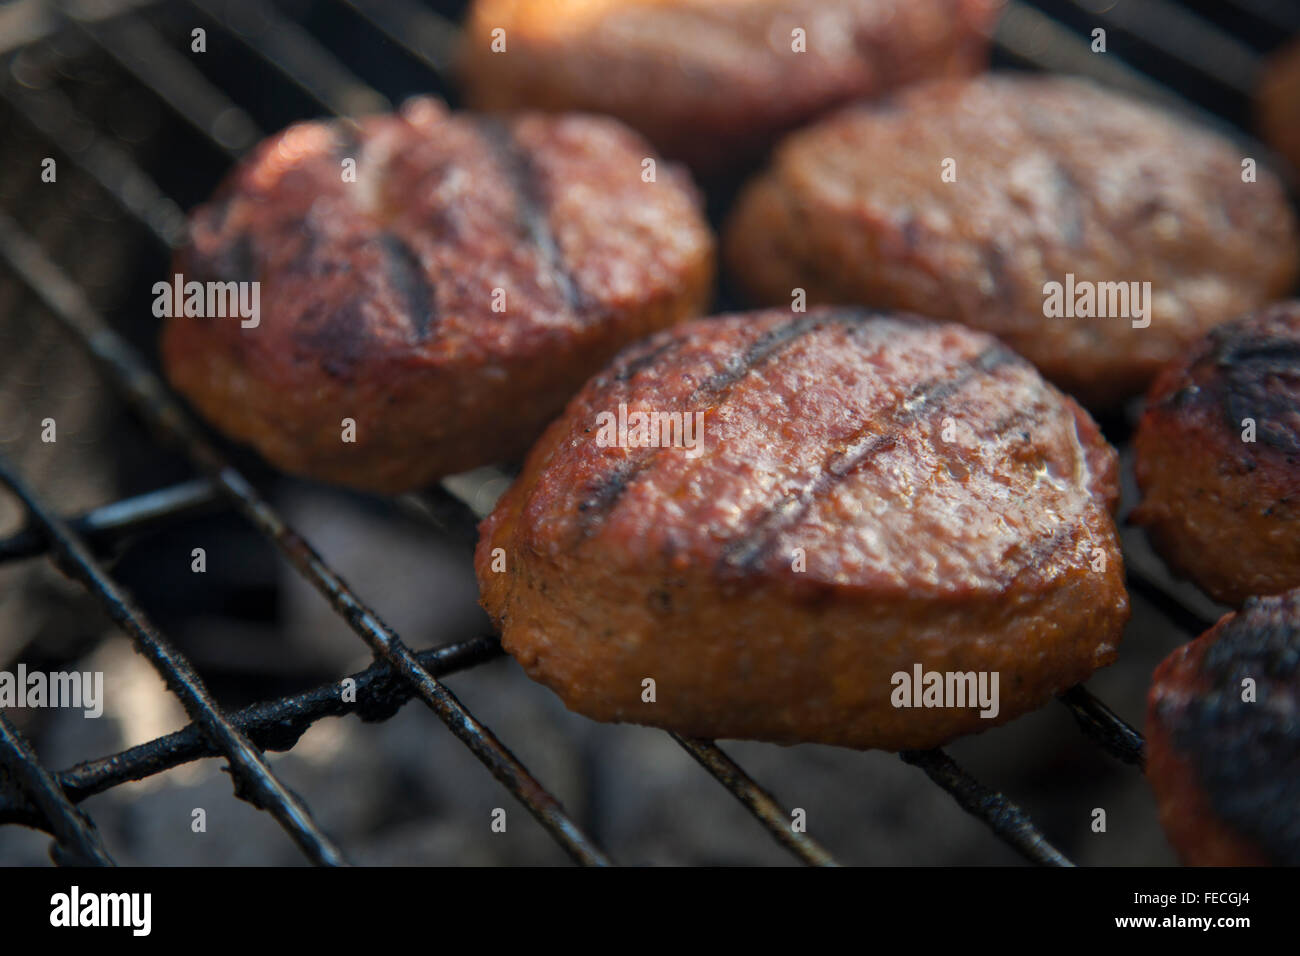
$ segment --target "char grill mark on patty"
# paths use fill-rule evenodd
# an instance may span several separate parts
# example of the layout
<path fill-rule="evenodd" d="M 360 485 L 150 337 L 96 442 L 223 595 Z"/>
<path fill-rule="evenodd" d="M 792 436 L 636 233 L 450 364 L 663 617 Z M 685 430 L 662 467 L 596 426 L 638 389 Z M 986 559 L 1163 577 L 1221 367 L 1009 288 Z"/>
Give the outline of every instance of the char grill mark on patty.
<path fill-rule="evenodd" d="M 1006 255 L 999 240 L 994 236 L 976 247 L 981 262 L 992 286 L 988 296 L 991 300 L 999 303 L 1004 308 L 1011 310 L 1017 307 L 1017 295 L 1008 273 Z"/>
<path fill-rule="evenodd" d="M 865 322 L 870 314 L 864 310 L 847 309 L 824 314 L 796 318 L 766 331 L 740 354 L 731 356 L 724 367 L 697 386 L 683 405 L 683 411 L 696 411 L 691 406 L 703 401 L 710 402 L 702 411 L 713 411 L 722 405 L 731 389 L 762 364 L 805 336 L 832 324 L 857 324 Z M 583 534 L 588 537 L 595 533 L 610 515 L 629 486 L 649 471 L 658 458 L 662 448 L 650 447 L 639 457 L 625 458 L 599 480 L 588 485 L 589 492 L 579 505 Z M 630 364 L 640 363 L 638 370 L 648 364 L 650 357 L 640 356 Z M 650 356 L 657 357 L 665 350 L 653 350 Z M 687 344 L 677 336 L 671 344 Z M 620 376 L 618 381 L 626 382 L 627 378 Z"/>
<path fill-rule="evenodd" d="M 1081 243 L 1084 236 L 1084 225 L 1086 221 L 1082 202 L 1083 190 L 1078 179 L 1059 157 L 1053 159 L 1052 179 L 1060 215 L 1059 222 L 1060 226 L 1059 233 L 1065 245 L 1076 249 Z"/>
<path fill-rule="evenodd" d="M 811 510 L 817 499 L 824 496 L 845 479 L 869 464 L 875 455 L 896 445 L 905 426 L 915 423 L 922 412 L 937 412 L 966 385 L 1006 364 L 1019 363 L 1021 359 L 1004 346 L 993 345 L 974 356 L 953 373 L 924 382 L 913 388 L 903 400 L 866 423 L 822 463 L 817 473 L 797 494 L 785 496 L 753 522 L 750 531 L 726 545 L 718 569 L 723 577 L 742 577 L 756 572 L 782 531 L 798 523 Z"/>
<path fill-rule="evenodd" d="M 1046 401 L 1038 400 L 1030 409 L 1018 408 L 1008 415 L 994 423 L 989 430 L 989 435 L 1000 442 L 1005 441 L 1011 432 L 1018 430 L 1022 441 L 1029 442 L 1032 438 L 1032 428 L 1042 423 L 1052 409 Z"/>
<path fill-rule="evenodd" d="M 700 384 L 687 401 L 688 406 L 701 401 L 713 400 L 708 410 L 719 406 L 732 388 L 767 360 L 806 335 L 832 324 L 857 324 L 867 321 L 868 313 L 860 310 L 839 310 L 832 313 L 797 318 L 767 331 L 747 347 L 743 354 L 730 356 L 723 368 Z"/>
<path fill-rule="evenodd" d="M 587 298 L 573 277 L 552 229 L 544 186 L 535 164 L 506 122 L 492 116 L 479 116 L 474 119 L 475 127 L 493 155 L 497 157 L 510 183 L 515 196 L 520 228 L 534 247 L 568 308 L 576 315 L 582 315 L 588 305 Z"/>
<path fill-rule="evenodd" d="M 1290 455 L 1300 454 L 1300 354 L 1300 340 L 1230 327 L 1215 330 L 1211 337 L 1215 344 L 1211 359 L 1223 377 L 1222 405 L 1229 431 L 1240 431 L 1244 418 L 1256 419 L 1260 440 Z"/>
<path fill-rule="evenodd" d="M 403 303 L 411 326 L 418 341 L 425 341 L 437 319 L 436 308 L 436 292 L 415 250 L 400 236 L 392 232 L 382 232 L 379 239 L 387 267 L 385 273 L 387 280 Z"/>
<path fill-rule="evenodd" d="M 1293 705 L 1300 676 L 1300 590 L 1282 595 L 1248 600 L 1242 610 L 1229 620 L 1201 659 L 1197 675 L 1205 690 L 1191 697 L 1170 695 L 1159 706 L 1159 716 L 1172 730 L 1173 741 L 1180 752 L 1188 756 L 1215 814 L 1279 865 L 1300 865 L 1300 817 L 1295 810 L 1300 801 L 1300 722 L 1294 720 Z M 1257 697 L 1253 703 L 1242 700 L 1244 678 L 1255 680 Z"/>
<path fill-rule="evenodd" d="M 640 354 L 630 356 L 624 361 L 618 363 L 614 372 L 614 380 L 624 384 L 644 369 L 650 366 L 661 357 L 681 347 L 686 341 L 680 336 L 670 338 L 652 347 L 644 348 Z"/>
<path fill-rule="evenodd" d="M 321 231 L 314 217 L 310 215 L 299 217 L 292 225 L 285 244 L 292 248 L 293 243 L 297 242 L 297 249 L 292 258 L 285 264 L 284 271 L 287 276 L 302 275 L 320 275 L 326 267 L 321 261 L 320 252 L 322 245 Z"/>
<path fill-rule="evenodd" d="M 1148 406 L 1152 409 L 1169 409 L 1188 415 L 1197 408 L 1216 410 L 1228 432 L 1238 433 L 1247 417 L 1256 421 L 1260 441 L 1289 455 L 1300 454 L 1300 340 L 1231 323 L 1217 328 L 1209 334 L 1209 344 L 1181 373 L 1180 385 L 1167 390 Z"/>
<path fill-rule="evenodd" d="M 365 303 L 357 297 L 342 302 L 299 326 L 299 345 L 309 357 L 314 356 L 325 373 L 337 380 L 352 381 L 358 368 L 366 361 L 371 343 L 366 331 Z"/>

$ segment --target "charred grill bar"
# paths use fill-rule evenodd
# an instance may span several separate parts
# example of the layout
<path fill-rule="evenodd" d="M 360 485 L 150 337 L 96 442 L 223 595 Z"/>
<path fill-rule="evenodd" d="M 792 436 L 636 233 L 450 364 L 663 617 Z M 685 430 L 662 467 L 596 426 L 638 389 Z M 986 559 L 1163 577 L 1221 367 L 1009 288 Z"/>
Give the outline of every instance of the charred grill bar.
<path fill-rule="evenodd" d="M 55 862 L 111 864 L 92 823 L 75 805 L 91 795 L 201 757 L 224 756 L 235 774 L 237 795 L 272 813 L 314 863 L 343 863 L 343 854 L 312 821 L 309 809 L 275 780 L 260 751 L 290 749 L 305 729 L 322 717 L 352 712 L 367 720 L 384 720 L 415 696 L 421 698 L 579 863 L 602 864 L 610 861 L 507 749 L 440 684 L 437 678 L 501 655 L 496 638 L 483 636 L 413 653 L 209 443 L 125 341 L 89 305 L 76 285 L 11 218 L 0 213 L 0 257 L 92 355 L 121 394 L 163 438 L 181 447 L 204 477 L 67 518 L 54 513 L 0 460 L 0 479 L 25 507 L 29 526 L 0 542 L 0 562 L 49 553 L 62 568 L 82 583 L 141 647 L 185 705 L 194 723 L 174 734 L 54 773 L 45 768 L 11 724 L 0 715 L 0 821 L 42 828 L 53 836 Z M 224 506 L 236 508 L 312 583 L 375 653 L 375 665 L 356 675 L 356 702 L 343 702 L 334 683 L 225 714 L 215 705 L 192 666 L 150 624 L 97 562 L 93 549 L 127 533 Z M 236 158 L 262 134 L 256 124 L 138 15 L 139 0 L 78 4 L 74 17 L 52 3 L 22 0 L 4 11 L 14 40 L 0 49 L 8 57 L 0 94 L 45 137 L 93 178 L 163 245 L 174 249 L 183 238 L 183 213 L 120 146 L 97 132 L 87 143 L 74 134 L 86 123 L 64 95 L 53 89 L 33 90 L 23 81 L 22 50 L 68 28 L 83 32 L 228 158 Z M 190 2 L 325 108 L 340 114 L 386 108 L 387 100 L 350 72 L 302 27 L 275 14 L 204 0 Z M 995 38 L 1004 54 L 1035 66 L 1083 72 L 1179 109 L 1198 109 L 1113 56 L 1093 56 L 1084 37 L 1025 3 L 1012 2 Z M 1019 807 L 975 781 L 941 751 L 901 754 L 1029 860 L 1046 865 L 1070 865 Z M 685 750 L 732 793 L 778 841 L 807 864 L 833 865 L 830 854 L 806 834 L 791 831 L 789 813 L 711 742 L 674 737 Z M 447 67 L 454 27 L 408 0 L 341 3 L 437 74 Z M 1141 765 L 1142 737 L 1081 686 L 1061 696 L 1085 734 L 1122 762 Z M 441 527 L 472 524 L 474 504 L 456 495 L 448 489 L 405 498 L 404 504 Z M 1129 567 L 1130 585 L 1153 598 L 1187 630 L 1205 619 L 1171 593 L 1157 569 Z M 1157 45 L 1167 38 L 1148 26 L 1169 4 L 1147 0 L 1105 26 Z M 1267 0 L 1233 0 L 1233 5 L 1275 28 L 1300 27 L 1287 8 Z M 1196 18 L 1173 38 L 1171 55 L 1187 54 L 1186 41 L 1213 37 L 1240 53 L 1215 27 Z M 1239 57 L 1219 65 L 1212 78 L 1234 87 L 1249 65 Z"/>

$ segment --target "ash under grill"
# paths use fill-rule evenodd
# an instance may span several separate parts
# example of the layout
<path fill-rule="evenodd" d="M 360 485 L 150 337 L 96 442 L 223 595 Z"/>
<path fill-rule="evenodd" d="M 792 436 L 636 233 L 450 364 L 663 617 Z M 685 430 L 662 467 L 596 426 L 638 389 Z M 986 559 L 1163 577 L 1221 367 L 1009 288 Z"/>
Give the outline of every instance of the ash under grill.
<path fill-rule="evenodd" d="M 0 822 L 37 828 L 53 835 L 56 862 L 112 863 L 95 823 L 79 806 L 90 797 L 206 757 L 223 758 L 238 796 L 271 815 L 313 864 L 343 864 L 348 856 L 268 760 L 265 752 L 289 750 L 322 718 L 355 713 L 366 721 L 388 720 L 414 699 L 430 709 L 571 858 L 586 865 L 612 862 L 594 836 L 441 681 L 449 675 L 485 664 L 503 655 L 495 637 L 484 634 L 416 652 L 341 577 L 258 488 L 271 479 L 256 463 L 210 439 L 160 382 L 148 358 L 152 333 L 148 309 L 123 306 L 114 286 L 147 288 L 182 236 L 184 210 L 203 197 L 230 161 L 288 118 L 382 110 L 406 92 L 434 92 L 456 101 L 446 78 L 454 32 L 452 21 L 411 0 L 262 4 L 197 0 L 169 5 L 113 0 L 62 5 L 21 0 L 0 8 L 0 92 L 34 162 L 47 153 L 77 171 L 87 188 L 83 206 L 61 211 L 63 230 L 47 225 L 55 207 L 28 189 L 6 190 L 0 214 L 0 253 L 13 279 L 0 287 L 10 304 L 25 303 L 23 288 L 59 328 L 52 355 L 88 353 L 111 390 L 162 444 L 138 437 L 131 452 L 152 463 L 153 489 L 72 516 L 47 462 L 15 462 L 0 444 L 0 478 L 25 525 L 0 542 L 0 565 L 47 554 L 87 597 L 132 640 L 191 720 L 183 730 L 56 772 L 46 767 L 10 717 L 0 712 Z M 323 599 L 375 661 L 356 673 L 323 675 L 317 685 L 228 710 L 219 705 L 200 671 L 115 579 L 111 566 L 121 543 L 204 515 L 234 510 Z M 1066 1 L 1011 5 L 996 36 L 999 64 L 1084 73 L 1225 127 L 1219 116 L 1241 116 L 1263 51 L 1284 33 L 1300 30 L 1300 11 L 1281 0 L 1175 4 L 1162 0 L 1126 0 L 1118 5 Z M 967 772 L 944 751 L 900 754 L 1010 847 L 1034 864 L 1072 865 L 1020 807 Z M 779 845 L 807 864 L 833 865 L 832 853 L 809 834 L 791 829 L 791 813 L 713 742 L 669 736 L 734 796 Z M 488 468 L 395 503 L 423 529 L 467 553 L 475 521 L 507 476 Z M 1190 637 L 1212 622 L 1217 609 L 1189 588 L 1170 579 L 1140 537 L 1125 530 L 1130 588 L 1161 615 L 1164 630 Z M 1059 698 L 1086 738 L 1121 764 L 1140 767 L 1143 743 L 1137 731 L 1081 686 Z M 117 241 L 147 249 L 137 283 L 121 255 L 97 264 L 72 250 L 66 221 L 106 203 L 127 219 Z M 208 59 L 183 54 L 195 26 L 208 32 Z M 1086 37 L 1097 26 L 1107 29 L 1110 53 L 1092 54 Z M 1112 440 L 1128 433 L 1123 420 L 1105 423 Z M 341 698 L 339 681 L 355 680 L 355 701 Z M 361 77 L 383 74 L 386 94 Z M 117 486 L 110 474 L 92 488 Z"/>

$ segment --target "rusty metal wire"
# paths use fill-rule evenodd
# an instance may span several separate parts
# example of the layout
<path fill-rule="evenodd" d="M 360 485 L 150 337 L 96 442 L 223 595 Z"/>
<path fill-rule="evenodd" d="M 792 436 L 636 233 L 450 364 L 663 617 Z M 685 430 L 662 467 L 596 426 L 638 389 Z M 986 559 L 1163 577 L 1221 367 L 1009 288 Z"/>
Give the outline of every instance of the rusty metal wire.
<path fill-rule="evenodd" d="M 273 815 L 314 863 L 339 866 L 345 862 L 342 853 L 317 826 L 303 802 L 278 779 L 259 752 L 222 713 L 192 665 L 166 639 L 96 561 L 85 542 L 37 497 L 0 457 L 0 481 L 22 501 L 31 519 L 48 539 L 58 567 L 85 586 L 115 623 L 132 637 L 141 653 L 150 661 L 209 741 L 226 757 L 239 795 Z M 86 829 L 66 798 L 55 802 L 48 797 L 53 780 L 43 773 L 30 781 L 38 786 L 27 791 L 48 812 L 57 815 L 50 821 L 56 835 L 74 837 L 78 846 L 85 846 Z"/>

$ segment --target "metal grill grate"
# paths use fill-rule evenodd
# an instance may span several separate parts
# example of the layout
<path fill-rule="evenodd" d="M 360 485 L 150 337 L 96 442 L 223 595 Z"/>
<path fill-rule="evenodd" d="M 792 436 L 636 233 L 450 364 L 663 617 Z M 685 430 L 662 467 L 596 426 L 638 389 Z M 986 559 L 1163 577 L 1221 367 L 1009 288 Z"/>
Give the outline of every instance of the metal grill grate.
<path fill-rule="evenodd" d="M 42 766 L 16 729 L 0 714 L 0 777 L 0 821 L 41 828 L 54 836 L 56 862 L 111 863 L 92 821 L 76 807 L 86 797 L 203 757 L 222 756 L 230 767 L 237 796 L 272 814 L 314 863 L 340 864 L 345 856 L 313 821 L 310 810 L 275 777 L 261 751 L 290 749 L 307 728 L 324 717 L 356 712 L 372 720 L 390 716 L 414 697 L 422 700 L 579 863 L 606 864 L 611 861 L 508 749 L 438 679 L 502 655 L 496 639 L 483 637 L 414 653 L 216 449 L 119 333 L 91 306 L 79 288 L 8 215 L 0 211 L 0 255 L 95 361 L 118 392 L 165 441 L 181 449 L 203 477 L 101 507 L 75 518 L 59 517 L 0 456 L 0 481 L 22 502 L 29 525 L 0 543 L 0 563 L 48 552 L 57 565 L 82 585 L 133 639 L 183 704 L 193 723 L 175 733 L 54 774 Z M 130 600 L 96 559 L 96 551 L 135 531 L 233 505 L 329 603 L 374 653 L 375 664 L 356 675 L 356 702 L 342 701 L 337 682 L 228 713 L 219 710 L 196 671 Z M 89 175 L 168 251 L 182 242 L 184 213 L 117 142 L 97 130 L 64 94 L 51 87 L 34 91 L 24 82 L 22 53 L 71 30 L 88 38 L 194 129 L 225 159 L 236 158 L 262 135 L 252 117 L 180 55 L 140 13 L 141 0 L 108 0 L 62 5 L 20 0 L 0 12 L 8 20 L 0 92 L 14 110 Z M 336 116 L 387 108 L 389 102 L 332 55 L 308 30 L 268 5 L 188 0 L 215 27 L 227 31 L 288 83 Z M 1082 72 L 1186 111 L 1197 106 L 1114 57 L 1096 58 L 1080 35 L 1031 6 L 1013 2 L 995 38 L 1002 56 L 1038 67 Z M 1256 65 L 1245 48 L 1208 21 L 1177 7 L 1177 31 L 1153 30 L 1173 8 L 1164 0 L 1134 0 L 1103 16 L 1105 25 L 1196 64 L 1203 49 L 1225 50 L 1206 77 L 1234 89 L 1246 83 Z M 1016 804 L 972 778 L 941 750 L 901 754 L 1024 857 L 1040 865 L 1071 865 Z M 455 27 L 411 0 L 335 0 L 427 68 L 436 88 L 449 61 Z M 738 799 L 777 840 L 806 864 L 835 865 L 832 856 L 811 837 L 791 829 L 789 813 L 713 742 L 672 736 L 685 750 Z M 1060 696 L 1085 734 L 1123 763 L 1142 764 L 1142 736 L 1080 686 Z M 1130 560 L 1129 583 L 1155 601 L 1183 629 L 1194 633 L 1207 623 L 1205 608 L 1192 605 L 1152 558 Z M 403 496 L 402 506 L 443 528 L 466 530 L 478 512 L 461 482 L 452 479 L 427 494 Z M 1280 27 L 1287 8 L 1263 0 L 1233 1 L 1262 24 Z"/>

